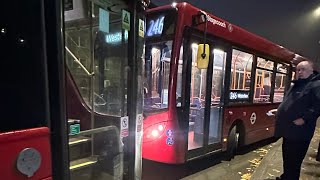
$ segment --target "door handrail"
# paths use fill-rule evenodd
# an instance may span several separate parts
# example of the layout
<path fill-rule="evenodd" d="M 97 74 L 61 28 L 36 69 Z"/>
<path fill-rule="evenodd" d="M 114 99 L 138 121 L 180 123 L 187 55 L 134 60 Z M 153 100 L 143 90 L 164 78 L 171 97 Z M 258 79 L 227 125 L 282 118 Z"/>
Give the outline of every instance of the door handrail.
<path fill-rule="evenodd" d="M 68 47 L 65 46 L 66 51 L 70 54 L 75 61 L 85 72 L 88 76 L 94 76 L 94 72 L 90 73 L 86 68 L 74 54 L 70 51 Z"/>

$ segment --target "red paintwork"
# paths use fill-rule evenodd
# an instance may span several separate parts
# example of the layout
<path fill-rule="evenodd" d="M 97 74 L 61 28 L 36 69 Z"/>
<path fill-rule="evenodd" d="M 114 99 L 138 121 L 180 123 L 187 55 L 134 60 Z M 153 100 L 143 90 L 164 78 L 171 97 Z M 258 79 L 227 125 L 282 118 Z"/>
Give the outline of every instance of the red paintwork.
<path fill-rule="evenodd" d="M 66 75 L 66 98 L 67 118 L 70 119 L 76 119 L 80 120 L 80 124 L 81 130 L 84 130 L 89 129 L 91 116 L 89 107 L 87 106 L 83 100 L 77 87 L 73 79 L 69 70 L 67 70 Z"/>
<path fill-rule="evenodd" d="M 223 132 L 223 137 L 228 138 L 229 129 L 234 125 L 235 120 L 241 120 L 244 126 L 244 130 L 243 134 L 245 134 L 244 139 L 243 145 L 247 145 L 268 138 L 272 137 L 274 133 L 275 116 L 267 116 L 267 111 L 277 108 L 279 104 L 268 104 L 256 104 L 245 106 L 241 106 L 225 107 L 224 111 Z M 257 116 L 255 124 L 251 124 L 250 118 L 252 113 L 256 113 Z M 224 144 L 224 148 L 226 148 L 226 144 Z M 231 110 L 232 114 L 229 113 Z M 268 128 L 268 130 L 265 129 Z"/>
<path fill-rule="evenodd" d="M 2 133 L 0 135 L 0 146 L 1 162 L 0 169 L 1 175 L 1 179 L 8 180 L 35 180 L 44 179 L 49 180 L 53 178 L 50 178 L 52 174 L 51 169 L 50 134 L 48 127 L 42 127 L 40 128 L 29 129 Z M 16 160 L 20 152 L 26 148 L 34 148 L 40 152 L 42 158 L 41 165 L 38 171 L 30 178 L 20 173 L 16 168 Z"/>
<path fill-rule="evenodd" d="M 307 58 L 297 55 L 293 52 L 274 43 L 266 39 L 256 35 L 241 28 L 226 21 L 211 14 L 207 13 L 207 15 L 226 24 L 226 28 L 216 25 L 211 24 L 213 23 L 208 22 L 208 28 L 207 30 L 208 34 L 211 34 L 232 42 L 232 43 L 241 45 L 261 53 L 270 55 L 277 58 L 289 63 L 293 60 L 299 60 L 297 61 L 307 60 Z M 178 10 L 178 19 L 177 28 L 176 32 L 175 37 L 179 39 L 182 38 L 183 32 L 184 27 L 187 26 L 191 27 L 192 23 L 192 16 L 198 13 L 201 9 L 195 7 L 187 3 L 178 3 L 176 7 Z M 146 12 L 153 12 L 160 11 L 168 9 L 172 9 L 172 5 L 166 5 L 168 6 L 157 7 Z M 201 25 L 196 28 L 203 31 L 204 27 Z M 228 31 L 228 26 L 233 26 L 232 31 Z M 180 47 L 177 49 L 179 51 Z"/>
<path fill-rule="evenodd" d="M 91 110 L 84 101 L 75 83 L 69 70 L 67 70 L 66 75 L 66 94 L 67 100 L 66 98 L 67 118 L 70 119 L 75 119 L 80 120 L 80 123 L 81 131 L 91 129 Z M 96 112 L 94 113 L 95 127 L 100 127 L 104 126 L 113 125 L 119 128 L 120 128 L 120 117 L 111 115 L 101 114 L 100 114 Z"/>
<path fill-rule="evenodd" d="M 45 180 L 52 180 L 52 177 L 47 177 L 49 178 L 42 179 Z"/>
<path fill-rule="evenodd" d="M 184 156 L 186 152 L 185 150 L 186 140 L 183 134 L 179 129 L 178 125 L 176 121 L 169 118 L 168 112 L 157 114 L 144 118 L 144 133 L 146 133 L 147 129 L 154 124 L 161 122 L 166 122 L 166 125 L 162 135 L 161 133 L 158 138 L 152 141 L 146 141 L 144 137 L 142 154 L 143 158 L 155 161 L 171 164 L 184 163 Z M 167 145 L 165 140 L 169 137 L 165 134 L 167 130 L 173 130 L 173 135 L 174 145 Z"/>
<path fill-rule="evenodd" d="M 158 139 L 151 142 L 143 142 L 143 158 L 165 163 L 170 163 L 174 164 L 183 163 L 186 161 L 187 145 L 186 147 L 187 137 L 181 133 L 183 129 L 178 126 L 176 108 L 176 85 L 178 64 L 184 29 L 187 26 L 191 27 L 192 21 L 192 15 L 196 14 L 201 10 L 187 3 L 178 3 L 176 7 L 178 15 L 176 25 L 174 44 L 172 52 L 169 82 L 169 105 L 167 114 L 168 118 L 168 123 L 167 128 L 172 128 L 179 137 L 175 138 L 175 142 L 174 146 L 167 146 L 165 140 L 166 136 L 162 136 Z M 243 29 L 224 20 L 209 14 L 206 14 L 213 18 L 226 24 L 226 27 L 222 27 L 209 22 L 207 30 L 208 34 L 214 35 L 232 43 L 232 44 L 242 46 L 264 55 L 270 56 L 277 60 L 289 63 L 292 62 L 299 62 L 307 59 L 298 55 L 291 51 Z M 278 104 L 261 105 L 261 107 L 254 107 L 259 105 L 252 106 L 226 107 L 224 111 L 223 132 L 222 138 L 227 138 L 230 129 L 236 119 L 241 119 L 245 127 L 244 131 L 246 135 L 243 144 L 249 144 L 273 136 L 274 128 L 274 117 L 269 117 L 265 114 L 270 110 L 276 108 Z M 158 115 L 151 115 L 144 120 L 144 130 L 154 123 L 159 123 L 162 119 L 158 119 Z M 154 13 L 154 12 L 167 10 L 174 8 L 170 5 L 149 9 L 146 13 Z M 250 122 L 251 113 L 256 111 L 257 117 L 256 123 L 253 126 Z M 222 150 L 226 150 L 226 143 L 222 143 Z M 200 30 L 204 29 L 203 25 L 196 27 Z M 229 115 L 229 111 L 233 111 L 233 116 Z M 246 116 L 243 116 L 243 112 L 246 112 Z M 233 30 L 228 30 L 230 26 Z M 268 132 L 265 128 L 269 128 Z"/>

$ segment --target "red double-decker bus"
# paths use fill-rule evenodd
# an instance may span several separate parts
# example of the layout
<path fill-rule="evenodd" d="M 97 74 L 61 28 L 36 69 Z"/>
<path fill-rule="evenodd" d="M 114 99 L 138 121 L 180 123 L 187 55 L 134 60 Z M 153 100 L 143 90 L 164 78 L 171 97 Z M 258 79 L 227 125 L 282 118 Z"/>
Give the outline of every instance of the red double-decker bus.
<path fill-rule="evenodd" d="M 306 59 L 285 48 L 247 31 L 222 19 L 207 13 L 187 3 L 174 3 L 174 4 L 152 9 L 147 13 L 146 44 L 145 52 L 144 113 L 143 158 L 159 162 L 174 164 L 184 163 L 189 160 L 213 153 L 226 151 L 232 156 L 238 147 L 254 143 L 267 138 L 273 137 L 275 121 L 275 111 L 283 98 L 292 76 L 292 62 Z"/>

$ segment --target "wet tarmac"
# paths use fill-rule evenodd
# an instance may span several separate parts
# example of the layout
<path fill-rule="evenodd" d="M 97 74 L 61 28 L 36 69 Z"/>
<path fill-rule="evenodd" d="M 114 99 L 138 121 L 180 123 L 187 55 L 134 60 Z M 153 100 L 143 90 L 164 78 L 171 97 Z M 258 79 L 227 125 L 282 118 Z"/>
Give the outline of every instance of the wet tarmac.
<path fill-rule="evenodd" d="M 273 139 L 269 139 L 252 145 L 241 149 L 237 155 L 232 159 L 228 161 L 224 153 L 221 153 L 210 156 L 204 158 L 191 161 L 183 165 L 171 165 L 153 162 L 147 160 L 143 160 L 143 171 L 142 180 L 176 180 L 180 179 L 187 180 L 209 180 L 213 179 L 226 180 L 246 180 L 250 178 L 256 167 L 258 167 L 262 159 L 272 147 Z"/>
<path fill-rule="evenodd" d="M 268 179 L 274 179 L 282 174 L 283 170 L 282 165 L 283 164 L 282 159 L 282 139 L 280 139 L 280 140 L 274 143 L 274 147 L 273 149 L 269 151 L 268 155 L 264 158 L 258 169 L 254 172 L 251 179 L 253 180 Z M 309 147 L 308 151 L 302 164 L 301 170 L 300 177 L 301 180 L 320 180 L 320 162 L 316 161 L 316 156 L 318 149 L 320 138 L 320 120 L 318 120 L 318 122 L 317 127 Z"/>

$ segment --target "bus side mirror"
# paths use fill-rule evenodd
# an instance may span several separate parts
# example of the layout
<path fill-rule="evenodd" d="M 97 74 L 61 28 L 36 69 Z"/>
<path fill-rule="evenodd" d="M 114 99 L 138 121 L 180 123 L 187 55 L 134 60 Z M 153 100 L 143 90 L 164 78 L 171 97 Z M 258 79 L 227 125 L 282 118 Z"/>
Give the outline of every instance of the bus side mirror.
<path fill-rule="evenodd" d="M 208 68 L 209 60 L 209 56 L 210 48 L 208 44 L 200 44 L 198 45 L 197 60 L 197 68 L 200 69 L 206 69 Z"/>

